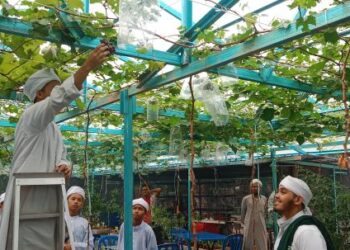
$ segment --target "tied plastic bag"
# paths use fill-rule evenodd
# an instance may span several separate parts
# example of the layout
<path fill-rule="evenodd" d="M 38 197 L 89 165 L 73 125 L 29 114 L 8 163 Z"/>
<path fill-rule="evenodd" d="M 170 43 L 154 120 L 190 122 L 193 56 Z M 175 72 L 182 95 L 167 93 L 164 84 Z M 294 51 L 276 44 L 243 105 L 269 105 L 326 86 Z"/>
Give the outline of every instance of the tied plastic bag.
<path fill-rule="evenodd" d="M 223 126 L 227 124 L 229 119 L 229 115 L 225 101 L 218 88 L 209 78 L 207 74 L 201 74 L 194 77 L 192 83 L 194 95 L 195 99 L 203 102 L 206 109 L 211 116 L 216 126 Z M 184 82 L 180 93 L 180 97 L 187 100 L 191 99 L 191 95 L 190 88 L 188 82 Z"/>
<path fill-rule="evenodd" d="M 179 160 L 184 159 L 184 153 L 183 138 L 181 128 L 180 126 L 172 126 L 170 130 L 169 147 L 169 154 L 173 156 L 178 156 L 178 158 Z"/>
<path fill-rule="evenodd" d="M 216 126 L 223 126 L 227 124 L 229 120 L 229 114 L 225 101 L 223 97 L 218 90 L 213 84 L 210 84 L 205 86 L 205 90 L 203 90 L 202 95 L 202 99 L 205 108 L 211 116 Z"/>
<path fill-rule="evenodd" d="M 159 5 L 157 0 L 120 0 L 119 5 L 119 18 L 118 41 L 118 47 L 122 48 L 126 48 L 126 45 L 131 44 L 136 45 L 134 46 L 148 49 L 153 48 L 153 41 L 157 26 L 156 23 L 158 19 L 161 14 Z"/>
<path fill-rule="evenodd" d="M 207 74 L 208 73 L 202 73 L 199 75 L 194 76 L 192 82 L 192 86 L 194 94 L 194 98 L 201 101 L 203 99 L 202 96 L 202 92 L 203 86 L 204 86 L 210 82 L 210 80 Z M 191 94 L 190 87 L 187 79 L 183 83 L 182 88 L 180 94 L 180 98 L 184 99 L 185 100 L 190 100 L 191 98 Z"/>
<path fill-rule="evenodd" d="M 147 121 L 157 121 L 159 117 L 159 108 L 158 101 L 153 97 L 152 97 L 148 100 L 147 105 Z"/>
<path fill-rule="evenodd" d="M 226 144 L 219 143 L 216 148 L 216 152 L 215 157 L 217 163 L 222 164 L 227 162 L 227 156 L 230 151 L 231 151 L 229 147 L 230 146 L 224 145 Z"/>

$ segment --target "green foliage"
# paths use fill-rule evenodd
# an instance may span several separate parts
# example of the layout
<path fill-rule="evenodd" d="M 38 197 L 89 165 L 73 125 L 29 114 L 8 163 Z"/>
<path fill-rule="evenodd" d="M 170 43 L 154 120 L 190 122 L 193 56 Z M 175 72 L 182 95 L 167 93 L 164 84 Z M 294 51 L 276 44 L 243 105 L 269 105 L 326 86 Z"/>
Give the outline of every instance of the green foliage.
<path fill-rule="evenodd" d="M 234 61 L 236 67 L 258 71 L 265 67 L 274 68 L 274 75 L 307 83 L 311 86 L 321 88 L 327 91 L 325 95 L 317 95 L 315 103 L 308 100 L 309 95 L 290 90 L 240 80 L 229 86 L 220 86 L 220 91 L 225 94 L 225 99 L 230 115 L 228 124 L 223 127 L 217 127 L 211 122 L 195 121 L 195 146 L 197 156 L 207 142 L 215 149 L 215 142 L 223 142 L 230 146 L 233 151 L 242 150 L 266 152 L 269 144 L 282 145 L 292 142 L 302 144 L 307 141 L 311 141 L 321 136 L 324 130 L 335 133 L 344 132 L 342 114 L 333 115 L 327 114 L 320 115 L 317 111 L 318 105 L 329 104 L 340 106 L 342 100 L 332 100 L 332 93 L 341 90 L 340 74 L 338 62 L 343 59 L 346 49 L 343 39 L 337 31 L 345 30 L 350 26 L 346 24 L 339 28 L 333 27 L 322 30 L 318 33 L 283 44 L 279 49 L 274 48 Z M 12 91 L 18 91 L 31 73 L 45 66 L 55 68 L 61 78 L 65 79 L 83 63 L 88 55 L 88 51 L 59 44 L 49 44 L 43 41 L 0 33 L 0 43 L 9 49 L 0 52 L 0 95 L 8 97 Z M 147 92 L 138 96 L 138 105 L 145 107 L 149 96 L 157 98 L 161 110 L 174 109 L 184 111 L 184 118 L 174 117 L 162 117 L 156 122 L 147 122 L 144 115 L 136 114 L 134 121 L 134 132 L 136 136 L 140 132 L 157 133 L 157 136 L 146 138 L 135 138 L 135 156 L 140 164 L 140 171 L 144 171 L 143 166 L 150 159 L 168 152 L 170 126 L 181 126 L 185 149 L 188 150 L 188 121 L 190 102 L 179 98 L 181 83 L 177 82 L 159 90 Z M 136 60 L 121 63 L 117 57 L 110 57 L 107 62 L 96 71 L 92 83 L 102 90 L 98 93 L 88 91 L 88 99 L 95 95 L 95 100 L 119 89 L 126 84 L 138 83 L 140 75 L 147 70 L 160 70 L 165 64 L 160 62 Z M 259 15 L 243 15 L 244 21 L 235 26 L 234 33 L 227 30 L 216 30 L 212 27 L 200 31 L 193 50 L 194 60 L 199 60 L 225 48 L 225 44 L 235 44 L 261 35 L 257 30 L 260 24 Z M 31 22 L 33 26 L 32 33 L 43 37 L 54 30 L 60 30 L 73 43 L 73 39 L 58 17 L 56 9 L 49 9 L 41 4 L 58 7 L 61 2 L 56 0 L 47 1 L 21 1 L 22 9 L 1 1 L 3 15 Z M 78 0 L 67 1 L 67 11 L 71 13 L 72 20 L 78 24 L 86 35 L 106 38 L 116 44 L 117 32 L 115 28 L 117 20 L 107 19 L 104 12 L 82 15 L 82 1 Z M 119 169 L 123 160 L 121 149 L 123 145 L 122 136 L 94 135 L 89 138 L 102 143 L 99 147 L 88 146 L 89 167 L 107 167 Z M 102 127 L 122 128 L 123 118 L 114 112 L 106 110 L 91 113 L 91 126 Z M 312 0 L 295 0 L 290 3 L 290 9 L 303 8 L 309 10 L 308 15 L 297 20 L 297 26 L 306 31 L 315 24 L 315 13 L 309 11 L 320 1 Z M 69 149 L 70 156 L 81 169 L 84 148 L 80 143 L 85 139 L 83 134 L 64 133 L 65 139 L 72 141 L 73 145 Z M 25 105 L 20 101 L 0 105 L 0 114 L 6 115 L 3 119 L 13 122 L 17 122 Z M 86 115 L 69 120 L 68 124 L 83 128 L 86 126 Z M 290 21 L 276 19 L 272 21 L 272 28 L 289 29 Z M 119 1 L 113 0 L 104 2 L 105 7 L 118 14 Z M 196 116 L 206 113 L 203 103 L 197 101 L 195 108 Z M 79 109 L 85 109 L 87 105 L 78 99 L 76 103 Z M 184 27 L 179 27 L 180 38 L 185 33 Z M 140 47 L 138 53 L 147 53 L 146 49 Z M 217 82 L 217 75 L 211 74 L 210 78 Z M 350 78 L 349 66 L 346 71 L 348 80 Z M 250 142 L 254 131 L 254 142 Z M 337 5 L 343 1 L 334 1 Z M 261 106 L 261 113 L 256 113 Z"/>
<path fill-rule="evenodd" d="M 172 228 L 180 228 L 184 226 L 185 224 L 185 219 L 183 215 L 181 214 L 176 215 L 172 212 L 168 211 L 163 207 L 159 206 L 155 206 L 152 210 L 153 215 L 152 217 L 153 223 L 157 226 L 161 226 L 163 229 L 163 234 L 164 232 L 163 238 L 169 240 L 171 239 L 170 230 Z"/>

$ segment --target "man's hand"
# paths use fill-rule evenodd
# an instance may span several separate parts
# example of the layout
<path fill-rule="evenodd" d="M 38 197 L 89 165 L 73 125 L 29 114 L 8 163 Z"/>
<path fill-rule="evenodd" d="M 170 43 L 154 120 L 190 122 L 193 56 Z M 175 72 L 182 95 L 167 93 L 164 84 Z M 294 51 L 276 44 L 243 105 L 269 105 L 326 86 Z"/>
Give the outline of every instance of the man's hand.
<path fill-rule="evenodd" d="M 103 63 L 108 55 L 110 55 L 110 53 L 109 46 L 105 44 L 100 44 L 99 46 L 94 49 L 80 69 L 74 74 L 74 83 L 79 90 L 83 89 L 82 88 L 82 85 L 87 76 L 88 76 L 89 72 L 95 69 Z"/>
<path fill-rule="evenodd" d="M 72 249 L 70 244 L 69 243 L 65 243 L 64 245 L 64 249 L 62 250 L 71 250 Z"/>
<path fill-rule="evenodd" d="M 61 164 L 61 165 L 56 166 L 55 170 L 57 171 L 55 172 L 62 173 L 63 173 L 66 180 L 69 179 L 72 173 L 72 167 L 65 164 Z"/>
<path fill-rule="evenodd" d="M 99 46 L 94 49 L 85 62 L 83 66 L 84 67 L 85 67 L 90 71 L 95 69 L 103 63 L 108 55 L 110 55 L 111 51 L 109 45 L 105 43 L 101 43 Z"/>

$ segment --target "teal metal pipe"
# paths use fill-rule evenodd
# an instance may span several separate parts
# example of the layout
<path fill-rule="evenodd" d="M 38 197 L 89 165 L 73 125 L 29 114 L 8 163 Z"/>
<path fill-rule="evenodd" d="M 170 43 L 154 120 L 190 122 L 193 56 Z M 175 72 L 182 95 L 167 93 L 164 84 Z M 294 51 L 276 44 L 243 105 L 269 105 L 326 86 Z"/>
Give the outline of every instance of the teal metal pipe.
<path fill-rule="evenodd" d="M 258 14 L 275 6 L 283 2 L 285 2 L 285 0 L 277 0 L 258 9 L 257 9 L 250 13 L 251 14 Z M 231 26 L 244 20 L 245 19 L 241 17 L 223 25 L 215 30 L 224 29 Z"/>
<path fill-rule="evenodd" d="M 161 9 L 162 9 L 177 19 L 180 20 L 182 19 L 182 14 L 167 4 L 163 1 L 158 1 Z"/>
<path fill-rule="evenodd" d="M 192 216 L 191 195 L 191 185 L 192 187 L 191 178 L 191 165 L 189 162 L 187 171 L 188 175 L 187 184 L 187 199 L 188 227 L 188 231 L 192 233 Z M 182 24 L 186 29 L 187 31 L 192 25 L 192 1 L 190 0 L 182 0 L 182 14 L 183 12 L 182 20 Z M 191 50 L 187 49 L 185 49 L 183 55 L 183 62 L 185 61 L 186 63 L 190 61 L 190 56 Z M 189 246 L 188 246 L 190 249 L 190 242 L 188 242 Z"/>
<path fill-rule="evenodd" d="M 58 29 L 53 28 L 48 31 L 47 34 L 37 32 L 33 32 L 33 27 L 32 23 L 12 18 L 0 16 L 0 32 L 15 35 L 43 40 L 55 43 L 59 43 L 77 47 L 81 48 L 92 49 L 96 48 L 100 43 L 101 38 L 97 37 L 93 37 L 85 36 L 80 39 L 76 41 L 62 31 Z M 116 54 L 118 55 L 148 60 L 153 60 L 158 61 L 177 66 L 181 66 L 181 57 L 174 53 L 166 52 L 158 50 L 150 49 L 144 53 L 139 51 L 135 46 L 131 45 L 127 45 L 125 49 L 116 48 Z M 81 34 L 76 33 L 76 37 Z"/>
<path fill-rule="evenodd" d="M 129 97 L 127 90 L 123 90 L 120 94 L 122 108 L 122 112 L 124 116 L 124 240 L 124 250 L 133 250 L 133 225 L 132 210 L 133 188 L 134 187 L 133 180 L 133 118 L 135 103 L 135 97 Z"/>
<path fill-rule="evenodd" d="M 337 192 L 336 187 L 337 189 L 336 184 L 336 170 L 334 165 L 333 170 L 333 196 L 335 215 L 336 231 L 338 234 L 339 232 L 338 220 L 337 215 L 338 214 L 337 211 L 338 211 L 337 204 Z"/>
<path fill-rule="evenodd" d="M 275 192 L 275 196 L 277 194 L 278 190 L 277 169 L 276 158 L 276 156 L 275 150 L 273 150 L 272 148 L 271 153 L 271 157 L 272 163 L 271 161 L 272 175 L 272 181 L 273 191 Z M 277 215 L 277 213 L 275 212 L 273 212 L 273 222 L 274 238 L 276 239 L 278 232 Z"/>

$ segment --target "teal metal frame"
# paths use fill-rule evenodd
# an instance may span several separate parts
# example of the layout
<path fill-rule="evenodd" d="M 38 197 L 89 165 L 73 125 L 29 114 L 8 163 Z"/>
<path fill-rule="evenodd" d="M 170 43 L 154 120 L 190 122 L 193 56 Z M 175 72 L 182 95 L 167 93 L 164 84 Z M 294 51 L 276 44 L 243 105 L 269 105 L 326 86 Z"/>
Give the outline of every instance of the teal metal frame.
<path fill-rule="evenodd" d="M 133 248 L 132 244 L 133 240 L 133 229 L 132 208 L 133 190 L 134 186 L 133 181 L 133 116 L 135 112 L 136 102 L 136 98 L 128 96 L 128 90 L 124 90 L 120 93 L 121 103 L 121 109 L 124 116 L 124 239 L 124 250 L 132 250 Z"/>

